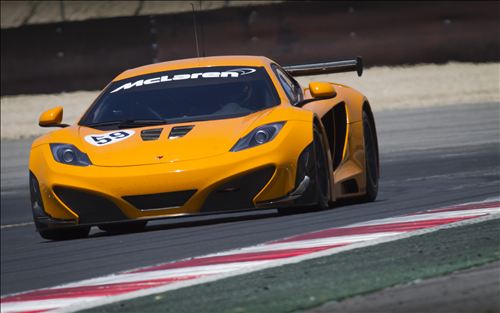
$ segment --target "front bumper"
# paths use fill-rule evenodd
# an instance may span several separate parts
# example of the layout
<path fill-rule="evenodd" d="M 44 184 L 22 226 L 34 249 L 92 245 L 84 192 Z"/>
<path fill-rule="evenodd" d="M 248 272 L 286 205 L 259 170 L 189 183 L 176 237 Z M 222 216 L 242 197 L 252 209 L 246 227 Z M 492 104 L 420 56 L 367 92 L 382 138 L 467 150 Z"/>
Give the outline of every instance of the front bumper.
<path fill-rule="evenodd" d="M 285 205 L 290 205 L 289 201 L 274 201 L 286 198 L 297 186 L 296 178 L 298 158 L 302 151 L 312 142 L 312 133 L 310 124 L 305 122 L 295 122 L 293 127 L 289 123 L 273 141 L 260 146 L 237 152 L 228 152 L 214 157 L 190 161 L 121 167 L 109 167 L 93 166 L 83 167 L 67 165 L 55 162 L 48 145 L 42 145 L 32 149 L 30 157 L 30 170 L 39 182 L 40 198 L 46 215 L 38 219 L 50 222 L 96 225 L 103 223 L 142 219 L 152 219 L 202 213 Z"/>

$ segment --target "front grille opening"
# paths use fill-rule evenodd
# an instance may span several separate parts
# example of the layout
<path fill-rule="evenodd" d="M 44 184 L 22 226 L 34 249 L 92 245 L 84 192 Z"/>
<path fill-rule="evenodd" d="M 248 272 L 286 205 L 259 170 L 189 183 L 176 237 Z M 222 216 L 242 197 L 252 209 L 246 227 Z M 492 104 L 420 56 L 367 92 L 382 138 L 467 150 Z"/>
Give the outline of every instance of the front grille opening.
<path fill-rule="evenodd" d="M 357 183 L 355 179 L 351 179 L 341 183 L 342 193 L 346 194 L 349 193 L 355 193 L 359 192 L 358 184 Z"/>
<path fill-rule="evenodd" d="M 216 187 L 207 197 L 201 209 L 201 212 L 210 212 L 254 208 L 253 199 L 272 177 L 275 171 L 275 166 L 270 166 L 236 177 Z"/>
<path fill-rule="evenodd" d="M 141 136 L 142 140 L 146 141 L 157 140 L 160 136 L 162 132 L 163 128 L 157 128 L 153 129 L 141 130 Z"/>
<path fill-rule="evenodd" d="M 30 171 L 29 172 L 30 192 L 31 206 L 32 204 L 33 213 L 35 217 L 47 217 L 48 215 L 44 210 L 44 208 L 42 199 L 40 191 L 39 183 L 35 175 Z"/>
<path fill-rule="evenodd" d="M 181 126 L 173 127 L 170 132 L 169 137 L 169 139 L 176 139 L 184 136 L 195 126 L 193 125 L 189 125 L 185 126 Z"/>
<path fill-rule="evenodd" d="M 162 193 L 153 194 L 139 195 L 123 196 L 122 198 L 140 210 L 146 211 L 147 210 L 155 210 L 171 208 L 175 208 L 182 207 L 194 194 L 198 190 L 187 190 L 183 191 L 179 191 Z"/>
<path fill-rule="evenodd" d="M 55 194 L 60 198 L 62 202 L 78 215 L 80 224 L 94 224 L 104 222 L 108 222 L 124 220 L 128 219 L 123 213 L 118 206 L 111 201 L 101 196 L 85 191 L 64 187 L 56 186 L 54 189 Z"/>

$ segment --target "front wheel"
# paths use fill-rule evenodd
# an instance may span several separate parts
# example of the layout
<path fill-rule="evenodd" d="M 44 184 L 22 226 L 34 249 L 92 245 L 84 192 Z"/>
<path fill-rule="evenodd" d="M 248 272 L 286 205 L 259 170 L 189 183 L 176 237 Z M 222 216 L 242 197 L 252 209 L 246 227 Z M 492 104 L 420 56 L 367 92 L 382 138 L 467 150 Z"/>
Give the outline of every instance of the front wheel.
<path fill-rule="evenodd" d="M 321 210 L 328 208 L 329 198 L 329 173 L 327 159 L 322 139 L 321 138 L 321 134 L 318 129 L 314 126 L 314 140 L 313 147 L 314 145 L 315 165 L 315 184 L 317 199 L 317 209 Z"/>
<path fill-rule="evenodd" d="M 303 195 L 306 199 L 314 199 L 315 204 L 288 208 L 278 208 L 279 215 L 285 215 L 315 211 L 319 211 L 329 207 L 329 193 L 330 183 L 328 164 L 320 131 L 315 126 L 313 129 L 313 137 L 312 150 L 313 160 L 308 167 L 307 163 L 305 166 L 310 169 L 308 170 L 311 181 L 309 188 Z"/>

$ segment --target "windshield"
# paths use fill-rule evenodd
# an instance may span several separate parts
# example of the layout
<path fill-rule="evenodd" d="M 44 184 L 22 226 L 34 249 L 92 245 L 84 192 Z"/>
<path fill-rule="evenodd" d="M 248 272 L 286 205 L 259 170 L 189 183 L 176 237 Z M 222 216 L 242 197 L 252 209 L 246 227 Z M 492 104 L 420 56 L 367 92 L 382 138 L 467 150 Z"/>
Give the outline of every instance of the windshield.
<path fill-rule="evenodd" d="M 210 67 L 187 69 L 149 74 L 118 81 L 111 84 L 94 103 L 80 121 L 79 125 L 105 129 L 137 127 L 167 123 L 176 123 L 192 121 L 222 119 L 242 116 L 274 106 L 279 105 L 279 98 L 265 69 L 261 67 Z"/>

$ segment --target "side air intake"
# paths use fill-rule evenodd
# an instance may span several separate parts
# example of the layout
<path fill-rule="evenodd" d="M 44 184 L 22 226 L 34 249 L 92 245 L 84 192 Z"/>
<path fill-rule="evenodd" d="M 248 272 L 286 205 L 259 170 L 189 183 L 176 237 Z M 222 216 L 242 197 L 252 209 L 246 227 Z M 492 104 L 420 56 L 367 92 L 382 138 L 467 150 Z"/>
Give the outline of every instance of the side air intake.
<path fill-rule="evenodd" d="M 153 129 L 141 130 L 141 137 L 143 141 L 148 141 L 157 140 L 160 136 L 162 132 L 163 128 L 157 128 Z"/>
<path fill-rule="evenodd" d="M 184 136 L 195 126 L 193 125 L 189 125 L 185 126 L 181 126 L 173 127 L 170 132 L 169 137 L 169 139 L 176 139 Z"/>

